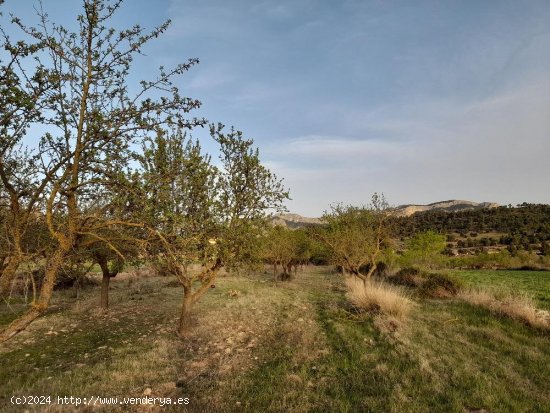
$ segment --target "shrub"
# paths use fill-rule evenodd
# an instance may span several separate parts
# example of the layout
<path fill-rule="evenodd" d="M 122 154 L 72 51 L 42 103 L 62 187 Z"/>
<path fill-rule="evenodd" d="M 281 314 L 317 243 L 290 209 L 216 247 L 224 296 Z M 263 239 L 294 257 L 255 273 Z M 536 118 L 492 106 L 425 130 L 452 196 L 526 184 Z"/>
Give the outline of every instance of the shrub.
<path fill-rule="evenodd" d="M 401 288 L 389 285 L 383 282 L 368 281 L 365 283 L 355 278 L 346 280 L 347 290 L 347 295 L 352 304 L 360 310 L 378 313 L 382 313 L 393 316 L 399 319 L 403 319 L 410 311 L 414 303 L 409 299 Z"/>
<path fill-rule="evenodd" d="M 405 275 L 418 276 L 422 275 L 421 271 L 413 267 L 406 267 L 402 269 L 395 275 Z"/>
<path fill-rule="evenodd" d="M 378 262 L 376 265 L 376 269 L 374 270 L 373 275 L 377 277 L 386 277 L 389 271 L 387 264 L 383 262 Z M 369 273 L 371 266 L 372 265 L 368 264 L 360 267 L 359 271 L 363 274 L 365 274 Z"/>
<path fill-rule="evenodd" d="M 419 279 L 420 271 L 414 268 L 409 267 L 400 270 L 394 275 L 388 277 L 388 282 L 396 285 L 400 285 L 412 288 L 419 286 L 421 282 Z"/>
<path fill-rule="evenodd" d="M 533 327 L 540 328 L 546 330 L 550 330 L 550 314 L 548 311 L 537 309 L 533 299 L 529 296 L 525 294 L 513 294 L 509 292 L 495 290 L 481 289 L 471 289 L 463 291 L 459 294 L 459 298 L 473 305 L 479 306 L 488 309 L 491 313 L 511 318 L 524 323 Z"/>
<path fill-rule="evenodd" d="M 429 274 L 425 280 L 420 286 L 419 292 L 422 297 L 445 298 L 456 296 L 460 289 L 460 283 L 456 280 L 444 274 Z"/>
<path fill-rule="evenodd" d="M 431 231 L 427 231 L 422 233 L 418 233 L 409 239 L 406 246 L 406 250 L 401 257 L 401 264 L 405 266 L 412 266 L 424 269 L 431 268 L 438 268 L 445 265 L 446 259 L 442 254 L 442 253 L 446 246 L 446 236 Z"/>
<path fill-rule="evenodd" d="M 387 264 L 383 262 L 378 262 L 377 265 L 374 275 L 378 277 L 386 277 L 388 274 L 389 273 L 389 269 Z"/>

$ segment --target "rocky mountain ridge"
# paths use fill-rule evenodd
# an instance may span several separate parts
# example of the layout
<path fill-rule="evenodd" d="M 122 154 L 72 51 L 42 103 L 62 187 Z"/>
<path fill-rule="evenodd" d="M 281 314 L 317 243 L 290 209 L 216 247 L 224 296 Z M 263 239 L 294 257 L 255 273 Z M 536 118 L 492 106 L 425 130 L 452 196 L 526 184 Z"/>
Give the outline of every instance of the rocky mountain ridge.
<path fill-rule="evenodd" d="M 415 213 L 436 210 L 451 212 L 473 209 L 494 208 L 498 207 L 499 204 L 492 202 L 483 202 L 479 203 L 465 200 L 447 200 L 424 205 L 412 204 L 401 205 L 395 209 L 395 215 L 400 216 L 409 216 Z"/>
<path fill-rule="evenodd" d="M 410 216 L 418 212 L 423 212 L 436 210 L 450 212 L 473 209 L 492 208 L 498 207 L 499 204 L 491 202 L 476 202 L 464 200 L 447 200 L 424 205 L 420 204 L 409 204 L 401 205 L 395 208 L 394 213 L 397 216 Z M 291 229 L 314 225 L 323 225 L 323 220 L 319 218 L 304 217 L 298 214 L 290 213 L 276 215 L 272 217 L 272 224 L 286 227 Z"/>
<path fill-rule="evenodd" d="M 298 228 L 306 226 L 317 225 L 322 225 L 323 222 L 321 218 L 316 218 L 304 217 L 298 214 L 287 213 L 285 214 L 280 214 L 272 217 L 271 223 L 275 226 L 282 226 L 293 229 L 294 228 Z"/>

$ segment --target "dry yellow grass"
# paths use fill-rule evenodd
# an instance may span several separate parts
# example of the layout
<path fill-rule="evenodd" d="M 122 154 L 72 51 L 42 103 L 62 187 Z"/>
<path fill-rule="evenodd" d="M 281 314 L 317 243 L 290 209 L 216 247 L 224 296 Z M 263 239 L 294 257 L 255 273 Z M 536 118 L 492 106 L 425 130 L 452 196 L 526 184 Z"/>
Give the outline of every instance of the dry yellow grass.
<path fill-rule="evenodd" d="M 346 279 L 347 295 L 350 301 L 358 308 L 369 311 L 374 310 L 389 315 L 393 316 L 398 319 L 402 319 L 406 317 L 414 304 L 407 296 L 402 288 L 376 281 L 367 281 L 366 283 L 356 278 Z"/>
<path fill-rule="evenodd" d="M 550 315 L 548 311 L 542 310 L 537 308 L 534 301 L 529 295 L 517 293 L 513 294 L 509 292 L 480 288 L 461 291 L 458 297 L 471 304 L 486 308 L 495 314 L 506 316 L 525 323 L 531 326 L 548 330 L 550 327 Z"/>

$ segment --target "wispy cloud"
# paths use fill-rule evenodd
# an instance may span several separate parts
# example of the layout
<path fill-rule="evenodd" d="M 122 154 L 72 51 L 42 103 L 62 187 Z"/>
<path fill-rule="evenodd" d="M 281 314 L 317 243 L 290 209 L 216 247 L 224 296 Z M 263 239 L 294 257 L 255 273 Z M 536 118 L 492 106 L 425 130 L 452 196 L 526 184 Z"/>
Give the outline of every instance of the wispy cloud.
<path fill-rule="evenodd" d="M 366 202 L 373 191 L 385 191 L 391 201 L 397 203 L 434 201 L 446 198 L 467 198 L 503 202 L 519 202 L 524 199 L 545 202 L 550 201 L 541 186 L 550 179 L 547 157 L 550 152 L 550 80 L 539 79 L 533 84 L 479 101 L 464 103 L 449 102 L 436 105 L 428 102 L 424 108 L 397 108 L 394 123 L 389 115 L 379 115 L 380 124 L 374 118 L 370 129 L 373 133 L 383 131 L 386 139 L 352 139 L 339 137 L 307 136 L 287 140 L 284 144 L 269 149 L 265 154 L 279 161 L 273 166 L 277 172 L 288 177 L 287 182 L 297 193 L 291 206 L 311 214 L 327 205 L 328 200 L 361 203 Z M 305 163 L 308 169 L 307 175 L 296 166 Z M 322 206 L 310 199 L 327 200 Z M 303 191 L 309 196 L 303 197 L 299 193 Z M 533 194 L 540 194 L 534 200 Z"/>
<path fill-rule="evenodd" d="M 329 159 L 336 159 L 340 160 L 349 159 L 366 159 L 367 157 L 388 156 L 401 156 L 406 155 L 407 148 L 406 144 L 378 139 L 368 140 L 358 140 L 341 137 L 333 137 L 313 135 L 309 135 L 285 141 L 284 145 L 278 145 L 268 146 L 268 153 L 279 156 L 281 155 L 293 157 L 308 158 L 313 158 L 323 162 Z"/>

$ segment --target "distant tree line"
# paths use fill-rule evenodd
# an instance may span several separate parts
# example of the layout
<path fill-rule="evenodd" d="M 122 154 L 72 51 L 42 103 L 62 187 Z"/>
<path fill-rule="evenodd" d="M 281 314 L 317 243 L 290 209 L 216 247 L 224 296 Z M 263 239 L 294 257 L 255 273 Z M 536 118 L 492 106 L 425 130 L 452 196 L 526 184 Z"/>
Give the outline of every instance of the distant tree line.
<path fill-rule="evenodd" d="M 438 211 L 429 211 L 414 214 L 408 217 L 395 217 L 391 219 L 396 237 L 407 238 L 412 236 L 416 233 L 430 230 L 445 234 L 456 234 L 466 240 L 459 241 L 461 247 L 481 247 L 499 244 L 504 245 L 513 245 L 523 249 L 529 250 L 536 244 L 546 252 L 546 245 L 550 240 L 550 205 L 524 203 L 515 207 L 505 206 L 494 208 L 450 212 Z M 495 233 L 505 234 L 498 237 L 478 237 L 478 234 Z M 453 242 L 457 239 L 448 239 L 449 242 Z"/>

